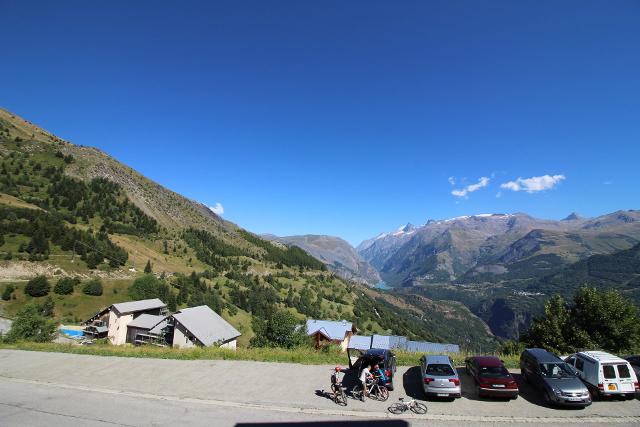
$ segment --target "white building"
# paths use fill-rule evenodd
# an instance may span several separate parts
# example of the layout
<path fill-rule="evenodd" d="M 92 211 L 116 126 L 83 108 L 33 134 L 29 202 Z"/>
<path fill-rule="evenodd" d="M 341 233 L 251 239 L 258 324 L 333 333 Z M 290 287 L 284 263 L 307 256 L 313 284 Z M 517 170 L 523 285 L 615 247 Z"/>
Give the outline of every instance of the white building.
<path fill-rule="evenodd" d="M 197 346 L 207 346 L 217 345 L 224 348 L 236 349 L 237 343 L 237 338 L 242 334 L 207 306 L 199 306 L 183 309 L 170 316 L 173 322 L 174 329 L 173 336 L 173 347 L 184 348 L 189 348 Z"/>
<path fill-rule="evenodd" d="M 115 304 L 102 310 L 85 322 L 85 335 L 92 335 L 92 329 L 103 330 L 106 326 L 107 330 L 107 337 L 112 345 L 121 345 L 127 342 L 128 325 L 135 319 L 144 314 L 159 316 L 166 312 L 166 304 L 157 298 L 152 299 L 126 302 Z M 101 336 L 94 336 L 97 338 Z"/>

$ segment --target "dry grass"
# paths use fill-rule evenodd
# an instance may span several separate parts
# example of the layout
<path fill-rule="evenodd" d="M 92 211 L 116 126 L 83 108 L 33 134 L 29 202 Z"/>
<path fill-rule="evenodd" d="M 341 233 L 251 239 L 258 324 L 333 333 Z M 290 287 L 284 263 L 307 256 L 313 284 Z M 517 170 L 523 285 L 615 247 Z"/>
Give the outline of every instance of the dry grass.
<path fill-rule="evenodd" d="M 96 344 L 88 346 L 81 346 L 74 344 L 36 343 L 23 342 L 12 344 L 0 344 L 0 348 L 24 350 L 108 356 L 189 360 L 238 360 L 272 362 L 293 363 L 308 365 L 340 364 L 344 366 L 348 364 L 347 354 L 334 351 L 321 351 L 310 348 L 285 349 L 279 348 L 239 348 L 235 351 L 216 347 L 187 349 L 162 348 L 149 346 L 135 347 L 130 345 L 114 346 L 107 344 Z M 421 355 L 416 353 L 395 352 L 398 366 L 416 366 Z M 518 357 L 503 355 L 501 357 L 508 368 L 516 368 L 518 364 Z M 468 354 L 449 354 L 457 365 L 463 365 Z"/>

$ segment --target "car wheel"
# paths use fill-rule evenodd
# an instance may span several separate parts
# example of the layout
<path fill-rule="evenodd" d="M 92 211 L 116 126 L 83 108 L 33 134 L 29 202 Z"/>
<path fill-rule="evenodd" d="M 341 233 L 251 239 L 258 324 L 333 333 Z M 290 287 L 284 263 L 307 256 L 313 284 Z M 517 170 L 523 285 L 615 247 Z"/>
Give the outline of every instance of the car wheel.
<path fill-rule="evenodd" d="M 392 391 L 394 390 L 393 382 L 391 380 L 386 386 L 387 390 Z"/>
<path fill-rule="evenodd" d="M 549 406 L 553 406 L 553 401 L 550 396 L 548 392 L 545 391 L 544 393 L 544 397 L 545 403 Z"/>

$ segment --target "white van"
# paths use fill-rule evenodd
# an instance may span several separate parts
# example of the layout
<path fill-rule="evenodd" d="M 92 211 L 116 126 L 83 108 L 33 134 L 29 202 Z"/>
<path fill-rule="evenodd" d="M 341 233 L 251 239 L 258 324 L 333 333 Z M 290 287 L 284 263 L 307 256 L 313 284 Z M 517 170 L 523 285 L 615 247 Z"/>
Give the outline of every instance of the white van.
<path fill-rule="evenodd" d="M 640 387 L 635 373 L 628 361 L 605 352 L 599 351 L 587 351 L 574 354 L 566 358 L 565 361 L 577 370 L 581 379 L 586 385 L 593 395 L 604 396 L 624 396 L 630 398 L 634 398 L 635 394 L 640 392 Z"/>

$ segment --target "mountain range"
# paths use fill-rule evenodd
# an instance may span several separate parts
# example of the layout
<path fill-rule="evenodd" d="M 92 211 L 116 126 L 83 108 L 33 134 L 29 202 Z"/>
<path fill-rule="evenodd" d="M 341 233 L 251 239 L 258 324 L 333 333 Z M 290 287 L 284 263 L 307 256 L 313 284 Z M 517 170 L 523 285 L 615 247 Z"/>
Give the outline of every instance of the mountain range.
<path fill-rule="evenodd" d="M 573 213 L 561 221 L 538 219 L 523 213 L 507 214 L 485 214 L 459 217 L 445 220 L 430 220 L 422 226 L 416 227 L 409 224 L 394 232 L 385 233 L 361 243 L 357 248 L 358 253 L 379 271 L 383 280 L 393 286 L 410 286 L 431 283 L 460 283 L 493 282 L 544 276 L 552 273 L 563 266 L 597 254 L 607 254 L 630 248 L 640 240 L 640 210 L 620 211 L 594 218 L 582 218 Z"/>
<path fill-rule="evenodd" d="M 381 280 L 380 276 L 375 268 L 365 261 L 349 243 L 338 237 L 322 235 L 285 236 L 281 237 L 269 234 L 265 234 L 261 237 L 271 241 L 278 241 L 286 245 L 299 247 L 307 252 L 327 265 L 327 267 L 345 279 L 372 285 L 378 284 Z"/>
<path fill-rule="evenodd" d="M 584 218 L 574 213 L 559 221 L 535 218 L 524 213 L 471 215 L 442 220 L 430 220 L 419 226 L 409 224 L 364 241 L 355 249 L 339 237 L 312 235 L 291 236 L 255 235 L 213 213 L 207 206 L 163 187 L 97 149 L 70 143 L 5 110 L 0 109 L 0 257 L 0 278 L 20 290 L 25 279 L 42 273 L 53 279 L 66 276 L 103 278 L 106 292 L 100 299 L 88 299 L 75 294 L 60 298 L 56 316 L 74 320 L 106 303 L 116 302 L 148 261 L 181 294 L 180 305 L 208 301 L 249 339 L 252 334 L 252 318 L 264 316 L 265 305 L 288 309 L 298 317 L 348 318 L 360 324 L 364 333 L 389 333 L 462 344 L 471 340 L 482 342 L 485 349 L 497 345 L 496 337 L 517 339 L 552 293 L 568 295 L 584 282 L 604 288 L 616 288 L 638 303 L 638 253 L 640 249 L 640 210 L 619 211 L 593 218 Z M 0 314 L 10 315 L 29 299 L 15 296 L 0 304 Z M 393 288 L 387 293 L 371 288 L 382 281 Z M 186 292 L 184 277 L 192 272 L 196 275 Z"/>
<path fill-rule="evenodd" d="M 11 317 L 32 299 L 25 291 L 26 280 L 39 275 L 45 275 L 53 285 L 62 278 L 73 277 L 83 281 L 100 278 L 105 292 L 98 296 L 86 296 L 79 286 L 69 294 L 54 294 L 55 316 L 60 322 L 77 323 L 105 306 L 128 299 L 128 288 L 147 265 L 161 282 L 155 289 L 163 299 L 174 301 L 177 308 L 207 303 L 242 333 L 240 345 L 247 346 L 254 333 L 255 321 L 263 321 L 275 310 L 287 310 L 298 318 L 346 319 L 354 321 L 363 334 L 379 333 L 408 336 L 412 339 L 458 343 L 481 343 L 484 348 L 494 348 L 499 343 L 484 321 L 457 302 L 385 293 L 369 287 L 380 280 L 377 272 L 341 239 L 318 236 L 299 236 L 264 239 L 217 215 L 203 204 L 165 188 L 98 149 L 70 143 L 8 111 L 0 109 L 0 280 L 3 298 L 0 302 L 0 315 Z"/>
<path fill-rule="evenodd" d="M 606 288 L 612 286 L 611 280 L 621 280 L 624 284 L 621 288 L 636 300 L 638 280 L 628 270 L 632 265 L 628 251 L 637 251 L 640 240 L 640 210 L 619 211 L 593 218 L 583 218 L 574 213 L 559 221 L 534 218 L 524 213 L 471 215 L 444 220 L 430 220 L 420 227 L 409 225 L 362 242 L 357 248 L 360 255 L 378 270 L 383 280 L 401 293 L 423 295 L 433 299 L 460 301 L 486 322 L 497 336 L 516 339 L 542 309 L 543 302 L 552 294 L 559 293 L 569 297 L 568 290 L 572 292 L 582 283 Z M 607 278 L 591 270 L 593 265 L 608 266 Z"/>

